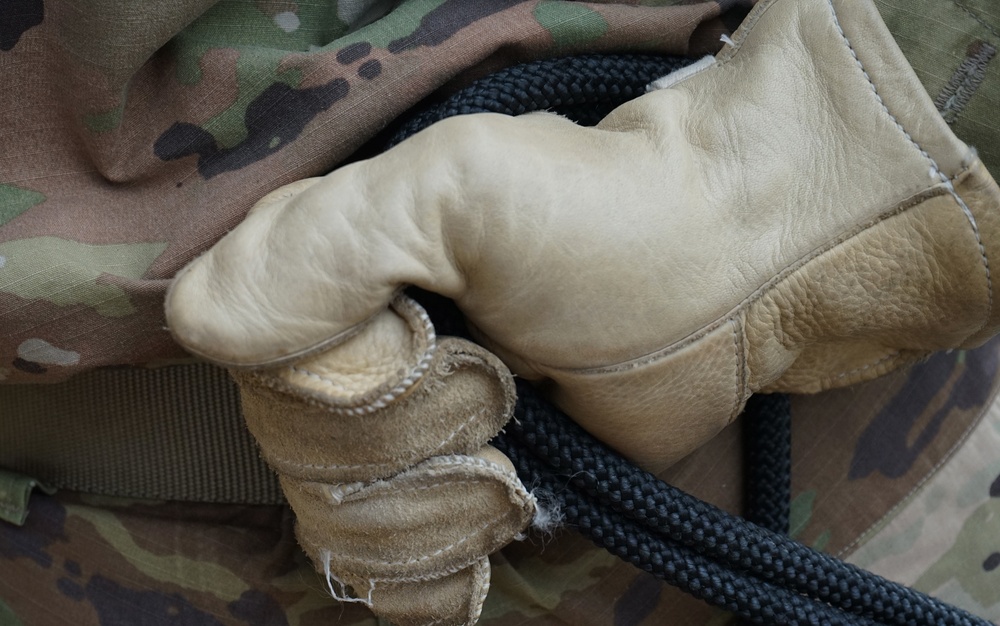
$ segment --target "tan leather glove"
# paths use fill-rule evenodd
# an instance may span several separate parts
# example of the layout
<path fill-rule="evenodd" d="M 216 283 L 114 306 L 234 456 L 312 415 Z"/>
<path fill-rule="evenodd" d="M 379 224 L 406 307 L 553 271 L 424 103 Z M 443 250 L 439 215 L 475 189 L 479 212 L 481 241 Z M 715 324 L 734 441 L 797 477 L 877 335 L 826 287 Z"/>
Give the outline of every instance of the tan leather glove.
<path fill-rule="evenodd" d="M 973 151 L 955 137 L 937 113 L 869 0 L 764 0 L 717 58 L 661 81 L 660 89 L 622 106 L 591 130 L 551 114 L 466 116 L 439 123 L 379 157 L 289 186 L 262 201 L 243 223 L 182 273 L 168 298 L 169 326 L 190 351 L 234 368 L 286 367 L 336 346 L 379 317 L 402 285 L 413 284 L 454 298 L 485 344 L 517 374 L 538 381 L 564 409 L 591 432 L 654 472 L 675 462 L 731 422 L 754 391 L 812 392 L 866 380 L 941 349 L 976 346 L 997 331 L 1000 306 L 994 303 L 991 262 L 1000 252 L 1000 191 Z"/>
<path fill-rule="evenodd" d="M 473 624 L 477 620 L 489 586 L 490 570 L 488 555 L 506 545 L 527 526 L 535 512 L 535 501 L 520 482 L 508 458 L 487 444 L 510 418 L 514 400 L 513 382 L 502 362 L 480 347 L 458 338 L 437 339 L 429 319 L 419 304 L 401 295 L 343 342 L 314 357 L 297 361 L 293 366 L 263 371 L 236 371 L 244 415 L 265 459 L 278 473 L 283 490 L 297 516 L 296 536 L 337 599 L 364 603 L 399 626 Z"/>

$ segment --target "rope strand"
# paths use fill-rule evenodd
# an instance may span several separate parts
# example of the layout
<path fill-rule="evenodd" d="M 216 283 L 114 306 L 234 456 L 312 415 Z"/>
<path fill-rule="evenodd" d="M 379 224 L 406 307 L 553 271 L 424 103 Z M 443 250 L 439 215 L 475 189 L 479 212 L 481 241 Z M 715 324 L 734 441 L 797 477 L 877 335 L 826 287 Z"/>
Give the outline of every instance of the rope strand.
<path fill-rule="evenodd" d="M 761 486 L 761 501 L 751 503 L 751 515 L 768 528 L 760 527 L 706 504 L 640 470 L 596 440 L 521 382 L 514 419 L 493 443 L 512 459 L 524 484 L 539 486 L 561 502 L 565 520 L 623 559 L 712 604 L 734 612 L 757 624 L 865 626 L 877 624 L 905 626 L 988 626 L 990 622 L 782 537 L 788 526 L 787 444 L 768 429 L 785 429 L 787 424 L 761 424 L 757 443 L 751 443 L 751 457 L 767 447 L 764 475 L 749 482 Z M 491 112 L 514 115 L 548 109 L 584 125 L 593 125 L 620 104 L 643 93 L 647 83 L 692 62 L 688 59 L 643 55 L 591 55 L 536 62 L 502 70 L 437 103 L 428 103 L 382 134 L 388 148 L 437 121 L 458 114 Z M 453 304 L 432 299 L 434 323 L 449 334 L 464 334 L 461 316 Z M 764 413 L 783 410 L 778 399 L 765 401 Z"/>
<path fill-rule="evenodd" d="M 644 533 L 662 536 L 699 552 L 738 571 L 746 572 L 857 615 L 871 616 L 882 623 L 903 626 L 988 626 L 989 622 L 914 590 L 890 581 L 734 516 L 695 498 L 636 467 L 592 437 L 569 418 L 540 398 L 532 387 L 519 381 L 515 418 L 506 428 L 504 436 L 527 448 L 537 457 L 546 459 L 550 471 L 607 506 L 640 525 Z"/>

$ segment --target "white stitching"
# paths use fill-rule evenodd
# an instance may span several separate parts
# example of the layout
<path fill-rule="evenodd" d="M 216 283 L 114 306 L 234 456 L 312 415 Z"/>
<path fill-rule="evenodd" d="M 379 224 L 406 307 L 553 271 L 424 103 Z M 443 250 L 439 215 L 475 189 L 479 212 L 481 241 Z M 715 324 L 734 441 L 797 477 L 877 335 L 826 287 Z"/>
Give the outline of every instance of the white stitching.
<path fill-rule="evenodd" d="M 743 397 L 744 391 L 742 383 L 744 379 L 742 368 L 743 362 L 739 329 L 739 325 L 735 322 L 735 318 L 729 320 L 732 326 L 732 330 L 737 371 L 736 374 L 737 381 L 736 388 L 736 396 L 733 409 L 730 416 L 730 422 L 736 418 L 741 411 L 741 402 Z"/>
<path fill-rule="evenodd" d="M 882 108 L 890 119 L 909 141 L 930 164 L 930 175 L 937 178 L 959 205 L 971 225 L 979 247 L 986 273 L 988 292 L 988 306 L 986 315 L 981 329 L 985 327 L 992 315 L 993 305 L 993 289 L 990 265 L 976 219 L 967 205 L 957 192 L 951 178 L 944 174 L 934 159 L 919 145 L 890 111 L 885 103 L 871 77 L 868 73 L 843 29 L 832 0 L 827 0 L 835 25 L 845 44 L 868 83 Z"/>
<path fill-rule="evenodd" d="M 425 310 L 408 299 L 401 297 L 393 301 L 393 306 L 402 313 L 408 312 L 416 316 L 421 325 L 419 329 L 413 327 L 413 330 L 423 334 L 429 345 L 415 367 L 411 369 L 407 376 L 387 392 L 373 402 L 357 407 L 345 407 L 331 406 L 330 409 L 338 413 L 359 416 L 367 415 L 386 407 L 405 393 L 424 377 L 429 368 L 436 350 L 436 333 L 432 322 Z M 341 390 L 345 389 L 340 383 L 315 373 L 305 368 L 296 366 L 288 366 L 291 372 L 300 374 L 323 383 L 334 389 Z"/>
<path fill-rule="evenodd" d="M 482 560 L 472 565 L 474 574 L 474 583 L 478 583 L 479 595 L 474 604 L 470 602 L 470 610 L 468 624 L 475 624 L 478 620 L 482 612 L 485 601 L 490 588 L 490 566 L 487 558 L 484 565 Z"/>

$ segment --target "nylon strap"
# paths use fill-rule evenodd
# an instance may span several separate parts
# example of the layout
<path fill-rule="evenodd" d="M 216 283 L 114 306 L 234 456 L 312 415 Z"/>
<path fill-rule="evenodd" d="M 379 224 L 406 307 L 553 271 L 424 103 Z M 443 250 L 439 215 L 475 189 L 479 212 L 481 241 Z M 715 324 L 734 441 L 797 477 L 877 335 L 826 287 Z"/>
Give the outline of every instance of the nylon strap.
<path fill-rule="evenodd" d="M 11 471 L 0 469 L 0 520 L 19 526 L 25 523 L 28 513 L 28 505 L 31 493 L 36 488 L 51 495 L 55 490 L 48 486 L 38 482 L 36 479 Z"/>
<path fill-rule="evenodd" d="M 0 468 L 16 471 L 51 487 L 104 495 L 169 500 L 261 504 L 284 503 L 276 477 L 259 456 L 256 445 L 243 423 L 237 388 L 223 369 L 200 363 L 151 368 L 121 368 L 97 370 L 56 385 L 0 385 Z"/>

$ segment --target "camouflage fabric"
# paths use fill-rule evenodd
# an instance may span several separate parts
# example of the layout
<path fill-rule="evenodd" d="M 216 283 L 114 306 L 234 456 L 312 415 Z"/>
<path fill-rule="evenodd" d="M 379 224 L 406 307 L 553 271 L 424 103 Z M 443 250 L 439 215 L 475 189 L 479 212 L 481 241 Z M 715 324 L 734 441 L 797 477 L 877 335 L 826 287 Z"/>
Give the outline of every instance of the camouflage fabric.
<path fill-rule="evenodd" d="M 430 93 L 516 61 L 579 51 L 653 50 L 694 54 L 710 50 L 739 20 L 744 2 L 501 0 L 343 0 L 312 5 L 280 1 L 186 0 L 141 8 L 111 0 L 90 3 L 86 12 L 69 2 L 15 0 L 0 24 L 0 77 L 9 88 L 0 93 L 0 380 L 53 382 L 94 367 L 168 360 L 181 356 L 162 329 L 161 301 L 170 275 L 236 223 L 259 195 L 292 180 L 326 171 L 341 162 L 399 113 Z M 936 355 L 924 364 L 862 386 L 794 400 L 793 537 L 935 594 L 995 621 L 1000 620 L 1000 532 L 1000 406 L 994 400 L 1000 381 L 1000 341 L 977 350 Z M 0 523 L 0 626 L 234 625 L 239 626 L 383 625 L 360 605 L 335 603 L 295 543 L 288 510 L 275 506 L 210 505 L 35 492 L 24 527 Z M 720 626 L 733 620 L 599 550 L 567 528 L 551 536 L 533 535 L 494 557 L 493 587 L 481 622 L 486 625 L 635 625 Z M 930 93 L 960 136 L 977 147 L 994 173 L 1000 171 L 1000 127 L 994 115 L 1000 94 L 996 49 L 1000 44 L 1000 17 L 991 0 L 877 0 L 881 12 Z M 740 510 L 740 432 L 737 424 L 669 471 L 665 479 L 734 512 Z"/>
<path fill-rule="evenodd" d="M 850 558 L 854 563 L 995 620 L 1000 619 L 1000 404 L 993 403 L 987 416 L 969 435 L 968 440 L 953 457 L 930 481 L 899 507 L 898 512 L 867 534 L 862 546 Z"/>
<path fill-rule="evenodd" d="M 793 399 L 793 535 L 808 544 L 840 555 L 856 551 L 860 538 L 872 537 L 854 558 L 865 565 L 903 558 L 902 572 L 930 591 L 947 590 L 948 599 L 993 619 L 1000 618 L 995 579 L 996 523 L 1000 406 L 994 399 L 1000 386 L 1000 338 L 975 351 L 938 354 L 920 366 L 853 388 Z M 107 626 L 142 624 L 181 626 L 306 626 L 330 624 L 375 626 L 380 623 L 358 604 L 337 605 L 294 541 L 292 517 L 284 507 L 154 502 L 61 493 L 50 497 L 36 492 L 25 526 L 0 525 L 0 624 Z M 550 536 L 534 534 L 493 557 L 493 582 L 481 623 L 485 626 L 722 625 L 731 617 L 686 596 L 589 543 L 568 527 Z M 732 511 L 740 511 L 740 431 L 738 423 L 668 472 L 665 479 Z M 924 564 L 908 550 L 922 541 L 935 543 Z M 928 510 L 938 517 L 920 527 L 919 518 Z M 952 491 L 956 473 L 968 484 Z M 938 523 L 953 511 L 961 513 L 949 523 Z M 913 507 L 918 522 L 903 519 Z"/>
<path fill-rule="evenodd" d="M 737 26 L 751 0 L 570 2 L 565 0 L 345 0 L 304 4 L 285 0 L 184 0 L 154 4 L 101 0 L 84 5 L 58 0 L 18 0 L 7 3 L 0 31 L 0 121 L 0 378 L 12 382 L 51 382 L 97 366 L 144 363 L 182 356 L 164 328 L 161 303 L 170 276 L 234 225 L 257 199 L 282 184 L 331 170 L 398 115 L 442 85 L 520 61 L 582 51 L 650 51 L 695 55 L 718 48 L 720 36 Z"/>
<path fill-rule="evenodd" d="M 1000 45 L 1000 14 L 995 0 L 875 0 L 881 14 L 901 48 L 944 117 L 958 136 L 978 150 L 983 161 L 995 177 L 1000 169 L 1000 122 L 996 114 L 1000 101 L 1000 63 L 995 59 Z"/>

